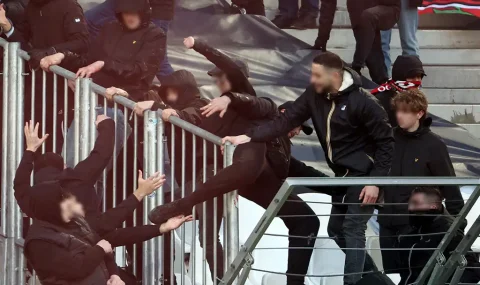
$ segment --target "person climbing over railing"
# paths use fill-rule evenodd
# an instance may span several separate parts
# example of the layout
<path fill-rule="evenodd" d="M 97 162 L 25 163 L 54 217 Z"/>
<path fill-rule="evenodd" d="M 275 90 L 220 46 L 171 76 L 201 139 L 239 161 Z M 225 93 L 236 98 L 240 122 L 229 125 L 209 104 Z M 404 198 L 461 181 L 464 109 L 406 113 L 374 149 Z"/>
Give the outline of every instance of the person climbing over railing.
<path fill-rule="evenodd" d="M 445 208 L 442 203 L 443 197 L 438 188 L 429 186 L 416 187 L 411 194 L 408 204 L 409 217 L 410 231 L 398 237 L 400 249 L 406 248 L 411 250 L 406 250 L 399 251 L 400 256 L 399 261 L 401 268 L 409 268 L 400 272 L 401 278 L 399 285 L 405 285 L 415 283 L 421 272 L 434 252 L 439 246 L 444 237 L 454 222 L 454 218 Z M 480 280 L 480 266 L 478 258 L 478 254 L 474 254 L 470 250 L 465 256 L 467 262 L 465 270 L 460 280 L 459 284 L 477 284 Z M 453 233 L 453 238 L 443 253 L 447 260 L 452 254 L 465 236 L 464 231 L 466 224 Z"/>
<path fill-rule="evenodd" d="M 339 55 L 324 51 L 313 60 L 312 69 L 311 84 L 301 96 L 296 100 L 288 111 L 255 128 L 251 129 L 243 135 L 224 138 L 224 142 L 230 142 L 240 146 L 267 141 L 287 133 L 294 127 L 311 118 L 319 140 L 324 150 L 328 165 L 338 177 L 387 176 L 390 170 L 394 147 L 393 133 L 385 111 L 373 96 L 361 88 L 361 78 L 356 72 L 345 66 Z M 353 285 L 362 278 L 362 272 L 376 271 L 373 261 L 365 251 L 366 241 L 365 235 L 366 225 L 374 210 L 373 204 L 379 202 L 379 187 L 373 185 L 361 186 L 337 187 L 342 193 L 331 198 L 336 203 L 332 208 L 328 228 L 328 233 L 346 253 L 344 284 Z"/>
<path fill-rule="evenodd" d="M 186 197 L 156 208 L 148 215 L 151 221 L 158 224 L 163 222 L 163 219 L 183 213 L 190 213 L 195 205 L 208 201 L 239 188 L 239 194 L 265 208 L 269 205 L 283 181 L 288 175 L 290 155 L 290 141 L 286 135 L 267 143 L 259 143 L 243 146 L 235 150 L 232 165 L 218 171 L 216 175 L 208 179 L 203 183 L 197 182 L 195 192 L 188 191 Z M 259 98 L 250 95 L 227 92 L 224 96 L 216 99 L 202 108 L 197 107 L 196 112 L 201 114 L 202 120 L 198 126 L 216 135 L 223 136 L 227 134 L 240 133 L 255 126 L 259 121 L 279 115 L 279 111 L 272 100 L 265 98 Z M 293 273 L 288 278 L 288 285 L 304 283 L 304 275 L 307 271 L 319 226 L 319 221 L 310 207 L 297 196 L 292 194 L 286 204 L 279 212 L 288 228 L 291 235 L 304 237 L 308 238 L 291 238 L 287 273 Z M 150 108 L 154 103 L 144 103 L 148 106 L 138 103 L 138 111 L 143 113 L 144 107 Z M 220 115 L 214 114 L 220 105 L 229 110 L 220 111 Z M 301 219 L 289 218 L 290 215 L 304 215 Z M 296 135 L 299 128 L 293 128 L 291 136 Z M 168 121 L 169 117 L 162 116 L 164 120 Z M 180 111 L 174 111 L 181 118 Z M 174 103 L 167 100 L 166 105 Z M 206 167 L 212 170 L 212 165 Z M 171 116 L 174 112 L 167 112 Z M 222 260 L 219 256 L 216 260 Z M 210 252 L 207 257 L 211 256 Z"/>

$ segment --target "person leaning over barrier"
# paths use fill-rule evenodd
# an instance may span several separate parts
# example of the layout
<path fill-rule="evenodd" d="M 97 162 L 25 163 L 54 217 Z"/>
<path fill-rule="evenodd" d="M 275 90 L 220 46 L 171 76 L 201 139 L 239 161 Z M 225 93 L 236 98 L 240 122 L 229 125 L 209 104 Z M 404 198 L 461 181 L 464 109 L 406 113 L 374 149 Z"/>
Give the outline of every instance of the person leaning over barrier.
<path fill-rule="evenodd" d="M 254 202 L 264 208 L 268 207 L 284 180 L 288 176 L 290 152 L 290 143 L 286 135 L 268 142 L 246 145 L 236 149 L 233 158 L 232 165 L 218 171 L 216 175 L 208 179 L 204 183 L 198 181 L 194 192 L 189 194 L 184 198 L 156 208 L 149 215 L 150 220 L 155 223 L 162 223 L 165 218 L 191 212 L 194 205 L 211 200 L 235 189 L 239 189 L 239 195 Z M 218 136 L 243 132 L 249 128 L 253 127 L 264 118 L 270 118 L 278 115 L 279 111 L 274 103 L 270 99 L 235 93 L 226 93 L 223 97 L 228 96 L 232 102 L 227 104 L 228 111 L 217 114 L 209 114 L 210 107 L 214 107 L 220 99 L 212 101 L 211 105 L 207 104 L 202 108 L 194 108 L 202 120 L 197 126 L 206 130 Z M 292 194 L 286 204 L 281 208 L 279 213 L 289 230 L 289 235 L 312 238 L 290 238 L 288 266 L 287 273 L 291 273 L 287 278 L 287 285 L 304 284 L 304 275 L 306 274 L 319 226 L 319 221 L 311 208 L 297 196 Z M 292 128 L 291 136 L 297 134 L 300 128 Z M 213 173 L 213 165 L 209 165 L 206 173 Z M 138 103 L 138 111 L 143 112 L 142 103 Z M 208 165 L 213 162 L 212 157 L 207 157 Z M 175 104 L 167 99 L 164 105 Z M 302 215 L 301 218 L 288 217 L 292 215 Z M 207 259 L 213 256 L 213 251 L 207 254 Z M 176 111 L 180 118 L 182 112 Z M 168 121 L 170 117 L 162 118 Z M 207 253 L 210 247 L 207 243 Z M 216 260 L 223 260 L 218 256 Z M 208 264 L 212 264 L 210 259 Z M 201 146 L 200 142 L 197 146 Z"/>
<path fill-rule="evenodd" d="M 403 249 L 410 249 L 400 251 L 400 260 L 402 268 L 406 268 L 410 269 L 400 273 L 401 277 L 400 285 L 414 284 L 436 248 L 438 248 L 446 233 L 447 234 L 454 220 L 442 204 L 443 197 L 440 191 L 435 187 L 416 187 L 411 194 L 408 204 L 409 222 L 412 229 L 404 235 L 399 236 L 399 247 Z M 464 272 L 460 280 L 459 284 L 477 284 L 480 280 L 480 267 L 477 254 L 472 253 L 471 248 L 465 256 L 468 263 Z M 453 238 L 443 253 L 447 260 L 464 237 L 465 224 L 459 228 L 456 232 L 451 233 Z"/>
<path fill-rule="evenodd" d="M 206 57 L 211 62 L 216 66 L 207 73 L 213 78 L 213 79 L 221 94 L 224 94 L 228 92 L 233 92 L 246 94 L 256 96 L 256 93 L 252 85 L 249 81 L 249 68 L 247 63 L 240 59 L 233 59 L 216 49 L 210 46 L 205 42 L 190 36 L 184 39 L 184 44 L 186 48 L 193 49 Z"/>
<path fill-rule="evenodd" d="M 356 72 L 345 66 L 339 56 L 329 52 L 324 52 L 315 58 L 312 65 L 311 84 L 301 96 L 297 98 L 288 111 L 257 127 L 251 129 L 244 135 L 223 138 L 224 142 L 229 142 L 241 146 L 248 143 L 268 141 L 273 138 L 287 133 L 293 128 L 311 118 L 319 140 L 324 150 L 328 165 L 334 172 L 337 177 L 366 177 L 387 176 L 390 170 L 393 153 L 394 141 L 391 127 L 388 123 L 386 112 L 372 95 L 361 88 L 361 78 Z M 365 187 L 355 186 L 337 188 L 344 193 L 332 197 L 332 201 L 338 204 L 332 206 L 332 216 L 329 221 L 328 233 L 346 253 L 344 283 L 352 285 L 362 278 L 361 272 L 374 270 L 373 260 L 365 252 L 365 236 L 366 224 L 374 210 L 373 203 L 377 202 L 379 195 L 379 187 L 370 185 Z"/>
<path fill-rule="evenodd" d="M 392 100 L 393 109 L 396 110 L 396 120 L 399 126 L 394 129 L 395 147 L 390 176 L 406 176 L 410 177 L 417 176 L 435 176 L 442 177 L 455 176 L 455 172 L 445 143 L 429 129 L 433 119 L 427 117 L 427 110 L 428 104 L 426 96 L 418 89 L 412 88 L 395 95 Z M 387 186 L 384 191 L 385 205 L 379 209 L 378 221 L 380 225 L 380 244 L 382 249 L 388 249 L 382 251 L 384 269 L 391 273 L 396 272 L 398 268 L 405 268 L 398 265 L 398 251 L 390 250 L 398 246 L 398 236 L 410 230 L 408 216 L 407 203 L 414 188 L 406 186 Z M 446 208 L 453 215 L 458 215 L 464 205 L 463 197 L 458 186 L 440 186 L 441 195 L 446 198 Z M 406 216 L 397 216 L 404 213 Z"/>

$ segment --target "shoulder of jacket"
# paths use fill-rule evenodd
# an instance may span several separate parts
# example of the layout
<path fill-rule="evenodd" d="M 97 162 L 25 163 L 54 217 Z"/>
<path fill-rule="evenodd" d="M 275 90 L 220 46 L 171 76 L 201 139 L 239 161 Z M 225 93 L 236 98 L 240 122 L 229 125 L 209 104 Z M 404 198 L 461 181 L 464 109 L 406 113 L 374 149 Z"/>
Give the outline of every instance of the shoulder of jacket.
<path fill-rule="evenodd" d="M 156 26 L 152 23 L 150 23 L 150 24 L 147 31 L 146 36 L 150 38 L 165 37 L 166 37 L 166 34 L 164 30 Z"/>

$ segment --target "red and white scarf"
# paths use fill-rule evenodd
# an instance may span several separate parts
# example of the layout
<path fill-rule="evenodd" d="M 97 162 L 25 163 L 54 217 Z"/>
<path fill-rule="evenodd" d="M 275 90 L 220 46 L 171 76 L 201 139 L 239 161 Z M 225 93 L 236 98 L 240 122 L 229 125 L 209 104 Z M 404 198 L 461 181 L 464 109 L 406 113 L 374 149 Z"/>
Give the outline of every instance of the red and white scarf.
<path fill-rule="evenodd" d="M 415 88 L 419 88 L 421 85 L 421 81 L 397 81 L 391 80 L 384 84 L 383 84 L 376 88 L 371 91 L 371 94 L 376 95 L 376 94 L 391 90 L 396 90 L 397 92 L 401 92 L 410 89 Z"/>

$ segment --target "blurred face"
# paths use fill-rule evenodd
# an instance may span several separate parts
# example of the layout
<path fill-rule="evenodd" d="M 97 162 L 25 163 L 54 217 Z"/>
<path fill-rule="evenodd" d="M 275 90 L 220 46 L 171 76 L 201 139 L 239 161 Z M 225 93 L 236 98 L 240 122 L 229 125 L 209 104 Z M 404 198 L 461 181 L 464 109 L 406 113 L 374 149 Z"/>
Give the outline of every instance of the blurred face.
<path fill-rule="evenodd" d="M 321 93 L 335 91 L 335 85 L 338 85 L 338 88 L 341 84 L 341 77 L 340 72 L 332 70 L 333 69 L 326 68 L 322 65 L 317 64 L 313 63 L 312 66 L 310 83 L 314 86 L 316 92 Z"/>
<path fill-rule="evenodd" d="M 85 217 L 85 213 L 83 207 L 83 205 L 77 201 L 76 197 L 72 196 L 72 197 L 68 198 L 61 202 L 60 206 L 61 210 L 61 215 L 64 222 L 69 222 L 75 217 L 82 216 L 80 217 Z"/>
<path fill-rule="evenodd" d="M 401 108 L 403 107 L 401 105 L 400 108 L 397 108 L 396 115 L 397 120 L 398 124 L 402 129 L 406 130 L 410 130 L 415 127 L 418 127 L 419 122 L 422 117 L 423 117 L 424 113 L 425 112 L 421 111 L 417 113 L 410 111 L 405 108 Z"/>
<path fill-rule="evenodd" d="M 422 193 L 418 193 L 413 195 L 412 195 L 409 201 L 408 210 L 413 212 L 420 211 L 429 211 L 427 210 L 437 209 L 438 207 L 437 203 L 431 201 Z"/>
<path fill-rule="evenodd" d="M 122 13 L 123 24 L 130 30 L 134 30 L 139 28 L 141 24 L 141 18 L 139 13 L 135 12 L 126 12 Z"/>
<path fill-rule="evenodd" d="M 179 95 L 178 91 L 174 88 L 169 87 L 166 91 L 166 99 L 168 104 L 172 104 L 172 105 L 176 103 L 178 99 Z"/>
<path fill-rule="evenodd" d="M 417 76 L 411 78 L 407 78 L 406 81 L 420 81 L 420 82 L 422 81 L 422 77 L 421 75 L 417 75 Z"/>
<path fill-rule="evenodd" d="M 302 127 L 300 126 L 298 127 L 297 127 L 292 130 L 288 133 L 288 136 L 290 139 L 300 134 L 300 133 L 302 129 Z"/>
<path fill-rule="evenodd" d="M 214 83 L 222 94 L 230 91 L 231 89 L 231 84 L 226 75 L 224 74 L 223 74 L 219 76 L 213 76 Z"/>

